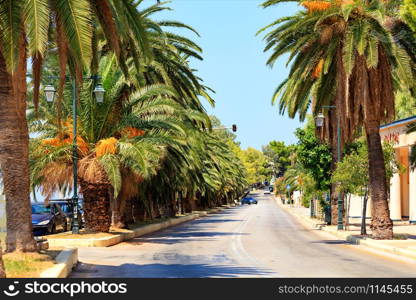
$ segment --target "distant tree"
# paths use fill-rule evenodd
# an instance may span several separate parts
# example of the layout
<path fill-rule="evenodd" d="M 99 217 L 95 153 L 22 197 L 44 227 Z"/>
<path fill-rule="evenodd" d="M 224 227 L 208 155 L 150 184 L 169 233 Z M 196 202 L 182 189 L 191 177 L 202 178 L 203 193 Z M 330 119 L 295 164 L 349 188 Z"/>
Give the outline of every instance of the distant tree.
<path fill-rule="evenodd" d="M 266 156 L 260 151 L 256 149 L 250 147 L 242 151 L 242 160 L 245 167 L 247 171 L 247 179 L 249 183 L 254 183 L 266 180 L 269 173 L 270 175 L 270 166 L 268 166 L 268 162 Z"/>
<path fill-rule="evenodd" d="M 298 140 L 296 151 L 296 157 L 297 161 L 307 173 L 308 173 L 315 179 L 316 185 L 316 189 L 320 191 L 327 191 L 330 187 L 330 181 L 331 175 L 330 171 L 331 161 L 331 153 L 328 145 L 320 141 L 315 135 L 315 131 L 313 123 L 308 123 L 305 129 L 297 128 L 295 134 Z"/>
<path fill-rule="evenodd" d="M 267 145 L 262 147 L 263 154 L 272 162 L 273 162 L 277 177 L 282 177 L 291 163 L 290 156 L 294 149 L 293 145 L 286 146 L 283 141 L 272 141 Z"/>
<path fill-rule="evenodd" d="M 398 91 L 395 96 L 396 101 L 395 103 L 396 115 L 396 119 L 401 119 L 416 115 L 416 98 L 412 95 L 410 91 Z"/>

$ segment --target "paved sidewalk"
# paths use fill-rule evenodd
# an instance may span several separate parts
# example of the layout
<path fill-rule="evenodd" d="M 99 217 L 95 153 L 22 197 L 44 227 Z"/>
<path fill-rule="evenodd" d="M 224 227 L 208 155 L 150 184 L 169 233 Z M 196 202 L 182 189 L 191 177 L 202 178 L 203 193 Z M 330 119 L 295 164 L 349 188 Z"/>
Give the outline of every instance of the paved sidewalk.
<path fill-rule="evenodd" d="M 308 208 L 300 207 L 296 207 L 292 205 L 283 204 L 279 199 L 275 198 L 276 202 L 283 208 L 299 219 L 303 223 L 313 228 L 314 228 L 331 233 L 339 239 L 345 240 L 352 243 L 362 245 L 377 250 L 416 260 L 416 226 L 407 224 L 404 222 L 399 222 L 394 224 L 394 232 L 395 238 L 392 240 L 377 240 L 371 239 L 371 230 L 367 224 L 367 230 L 368 236 L 360 236 L 360 224 L 357 222 L 350 224 L 346 230 L 337 230 L 335 225 L 325 225 L 323 221 L 319 219 L 310 217 L 309 210 Z"/>

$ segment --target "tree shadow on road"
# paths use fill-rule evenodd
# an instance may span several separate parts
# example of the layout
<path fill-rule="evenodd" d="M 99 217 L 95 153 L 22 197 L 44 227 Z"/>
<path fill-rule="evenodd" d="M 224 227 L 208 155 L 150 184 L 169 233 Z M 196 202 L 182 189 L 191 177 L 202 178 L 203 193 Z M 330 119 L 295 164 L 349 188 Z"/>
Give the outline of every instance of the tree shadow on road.
<path fill-rule="evenodd" d="M 71 275 L 70 278 L 95 278 L 99 277 L 128 278 L 197 278 L 220 277 L 224 278 L 247 277 L 277 277 L 277 274 L 273 272 L 250 267 L 246 267 L 210 264 L 163 264 L 159 263 L 143 264 L 123 264 L 119 266 L 115 266 L 88 264 L 83 263 L 78 265 Z"/>
<path fill-rule="evenodd" d="M 246 233 L 218 232 L 214 232 L 198 231 L 186 230 L 188 231 L 176 232 L 171 232 L 161 235 L 156 236 L 152 235 L 147 237 L 146 236 L 127 241 L 124 243 L 131 244 L 157 243 L 164 244 L 173 244 L 189 242 L 194 242 L 198 241 L 200 242 L 213 240 L 217 237 L 227 236 L 244 235 L 249 235 Z"/>
<path fill-rule="evenodd" d="M 221 223 L 236 222 L 240 222 L 244 220 L 238 219 L 221 219 L 207 218 L 205 219 L 199 219 L 192 222 L 192 224 L 199 225 L 197 224 L 215 223 Z"/>

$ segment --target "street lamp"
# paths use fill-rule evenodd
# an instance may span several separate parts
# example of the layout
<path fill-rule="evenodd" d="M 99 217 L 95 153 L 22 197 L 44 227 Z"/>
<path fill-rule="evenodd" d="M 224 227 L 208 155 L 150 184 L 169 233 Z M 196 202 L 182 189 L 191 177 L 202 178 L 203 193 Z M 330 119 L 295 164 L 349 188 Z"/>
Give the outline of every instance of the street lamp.
<path fill-rule="evenodd" d="M 343 230 L 343 201 L 341 192 L 339 192 L 338 195 L 337 207 L 338 211 L 337 229 L 339 230 Z M 337 113 L 337 161 L 340 162 L 341 160 L 341 134 L 340 119 L 340 115 L 338 111 Z M 324 123 L 324 118 L 325 118 L 324 114 L 321 112 L 315 117 L 315 121 L 316 127 L 320 128 L 323 127 Z M 322 106 L 322 108 L 333 109 L 337 108 L 336 107 L 336 106 Z"/>
<path fill-rule="evenodd" d="M 321 112 L 315 117 L 315 121 L 316 127 L 320 128 L 323 127 L 324 123 L 324 119 L 325 117 L 323 113 Z"/>
<path fill-rule="evenodd" d="M 45 95 L 47 102 L 53 102 L 55 97 L 56 90 L 55 90 L 54 86 L 50 85 L 46 85 L 44 89 Z"/>
<path fill-rule="evenodd" d="M 105 91 L 102 85 L 100 84 L 98 84 L 95 88 L 93 92 L 94 92 L 96 99 L 97 103 L 102 103 L 104 99 L 104 95 Z"/>
<path fill-rule="evenodd" d="M 77 166 L 78 158 L 77 135 L 77 84 L 76 80 L 72 78 L 71 80 L 72 88 L 72 95 L 73 117 L 73 157 L 72 155 L 73 163 L 73 195 L 72 199 L 73 209 L 73 215 L 72 234 L 79 234 L 78 206 L 78 178 Z M 102 104 L 103 100 L 105 91 L 101 84 L 97 84 L 93 91 L 97 102 Z M 55 97 L 56 91 L 53 85 L 47 85 L 44 89 L 46 100 L 49 102 L 53 102 Z M 100 77 L 96 76 L 83 78 L 96 81 Z"/>

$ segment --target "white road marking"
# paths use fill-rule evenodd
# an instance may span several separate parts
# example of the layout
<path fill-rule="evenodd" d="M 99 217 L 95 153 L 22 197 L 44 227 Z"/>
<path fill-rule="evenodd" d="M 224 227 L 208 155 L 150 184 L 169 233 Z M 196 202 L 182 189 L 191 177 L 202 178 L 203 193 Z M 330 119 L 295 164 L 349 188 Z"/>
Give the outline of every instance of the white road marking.
<path fill-rule="evenodd" d="M 254 213 L 252 209 L 257 210 L 259 206 L 256 204 L 254 209 L 251 204 L 250 209 L 246 209 L 247 212 L 242 217 L 243 221 L 241 221 L 234 231 L 231 240 L 231 248 L 236 259 L 241 265 L 245 265 L 249 264 L 250 267 L 254 267 L 259 269 L 259 273 L 263 271 L 268 269 L 262 265 L 259 261 L 250 255 L 245 249 L 243 245 L 241 237 L 245 232 L 246 228 L 253 217 Z M 261 277 L 265 278 L 272 277 L 282 277 L 278 273 L 274 272 L 269 273 L 271 274 L 258 274 L 251 276 L 254 277 Z"/>

